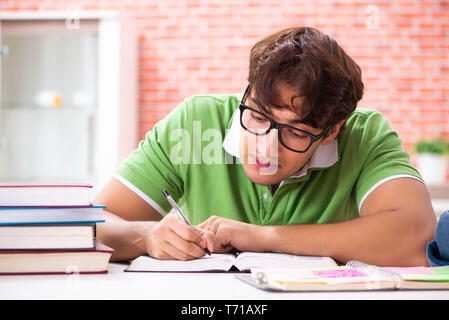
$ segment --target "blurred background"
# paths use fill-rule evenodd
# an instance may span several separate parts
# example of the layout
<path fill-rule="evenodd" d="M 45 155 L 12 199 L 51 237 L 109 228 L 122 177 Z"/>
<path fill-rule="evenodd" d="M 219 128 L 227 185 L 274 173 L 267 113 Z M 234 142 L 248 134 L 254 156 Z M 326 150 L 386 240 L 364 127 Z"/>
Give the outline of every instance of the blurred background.
<path fill-rule="evenodd" d="M 241 93 L 246 85 L 250 48 L 261 38 L 280 29 L 293 26 L 311 26 L 333 36 L 361 67 L 366 92 L 358 107 L 378 109 L 388 118 L 403 140 L 403 148 L 411 154 L 413 164 L 419 166 L 417 143 L 421 141 L 449 141 L 449 1 L 427 0 L 378 1 L 234 0 L 225 1 L 211 0 L 93 0 L 77 1 L 45 0 L 0 0 L 1 53 L 0 140 L 0 181 L 37 180 L 92 180 L 97 186 L 102 184 L 119 163 L 157 122 L 188 96 L 203 93 Z M 441 198 L 449 197 L 447 161 L 440 162 L 444 169 L 436 174 L 434 164 L 427 182 Z M 445 155 L 444 146 L 435 153 Z M 432 145 L 422 147 L 424 151 L 432 149 Z"/>

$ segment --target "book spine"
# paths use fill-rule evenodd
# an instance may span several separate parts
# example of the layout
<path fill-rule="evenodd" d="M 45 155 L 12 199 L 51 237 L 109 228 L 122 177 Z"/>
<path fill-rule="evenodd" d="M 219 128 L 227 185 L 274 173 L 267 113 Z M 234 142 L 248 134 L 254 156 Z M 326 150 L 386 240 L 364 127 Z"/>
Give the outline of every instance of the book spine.
<path fill-rule="evenodd" d="M 96 209 L 100 208 L 104 209 L 107 207 L 103 205 L 90 204 L 86 206 L 0 206 L 0 210 L 21 210 L 19 209 L 32 210 L 47 209 L 56 210 L 61 209 L 61 210 L 73 208 L 76 209 L 85 209 L 87 210 L 92 209 Z"/>
<path fill-rule="evenodd" d="M 70 185 L 60 185 L 56 184 L 38 185 L 29 185 L 23 184 L 25 185 L 0 185 L 0 188 L 43 188 L 47 187 L 66 188 L 68 187 L 73 188 L 73 187 L 78 188 L 93 188 L 93 186 L 91 185 L 74 185 L 76 184 Z"/>
<path fill-rule="evenodd" d="M 0 276 L 4 276 L 23 275 L 66 275 L 74 273 L 67 273 L 62 271 L 60 272 L 26 272 L 22 273 L 12 272 L 6 272 L 0 273 Z M 107 268 L 106 270 L 94 271 L 82 271 L 78 273 L 80 274 L 107 274 L 108 272 Z"/>
<path fill-rule="evenodd" d="M 104 218 L 99 220 L 76 220 L 70 221 L 72 220 L 62 221 L 40 221 L 20 222 L 2 222 L 0 223 L 0 227 L 3 226 L 16 226 L 37 225 L 52 225 L 73 224 L 84 224 L 97 223 L 101 223 L 105 222 Z"/>
<path fill-rule="evenodd" d="M 83 209 L 96 208 L 95 205 L 90 204 L 76 205 L 67 205 L 67 206 L 60 204 L 57 205 L 48 205 L 44 206 L 32 205 L 22 205 L 18 206 L 6 205 L 0 205 L 0 211 L 25 210 L 42 209 Z"/>
<path fill-rule="evenodd" d="M 19 246 L 13 248 L 9 247 L 0 247 L 0 253 L 4 252 L 17 251 L 60 251 L 77 250 L 84 251 L 88 250 L 93 251 L 96 249 L 96 223 L 92 222 L 88 222 L 86 223 L 58 223 L 52 224 L 40 223 L 36 224 L 6 225 L 0 225 L 0 232 L 2 228 L 19 227 L 21 231 L 25 234 L 27 233 L 27 228 L 37 227 L 42 228 L 49 227 L 68 228 L 67 231 L 72 227 L 88 227 L 91 229 L 91 233 L 90 240 L 93 240 L 89 246 L 85 246 L 55 247 L 46 246 L 44 247 L 29 246 L 17 247 Z"/>

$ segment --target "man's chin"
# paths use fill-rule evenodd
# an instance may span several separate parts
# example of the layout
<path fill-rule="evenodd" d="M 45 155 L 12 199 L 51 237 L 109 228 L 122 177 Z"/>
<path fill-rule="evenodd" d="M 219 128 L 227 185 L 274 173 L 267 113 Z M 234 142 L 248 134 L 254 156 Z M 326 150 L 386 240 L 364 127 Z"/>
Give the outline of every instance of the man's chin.
<path fill-rule="evenodd" d="M 279 172 L 273 173 L 275 174 L 271 174 L 267 171 L 265 171 L 252 167 L 254 166 L 248 165 L 251 167 L 248 167 L 244 165 L 244 170 L 248 178 L 255 184 L 267 186 L 277 184 L 284 180 L 283 176 L 281 176 Z"/>

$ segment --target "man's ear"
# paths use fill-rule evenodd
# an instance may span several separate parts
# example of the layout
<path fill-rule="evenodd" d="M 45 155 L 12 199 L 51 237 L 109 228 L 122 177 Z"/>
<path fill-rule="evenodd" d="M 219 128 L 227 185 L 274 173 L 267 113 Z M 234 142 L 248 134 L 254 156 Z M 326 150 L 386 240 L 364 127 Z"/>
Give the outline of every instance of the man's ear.
<path fill-rule="evenodd" d="M 322 143 L 322 145 L 327 145 L 334 141 L 338 135 L 339 131 L 340 133 L 340 128 L 341 128 L 345 121 L 346 120 L 342 120 L 339 122 L 331 128 L 324 139 Z"/>

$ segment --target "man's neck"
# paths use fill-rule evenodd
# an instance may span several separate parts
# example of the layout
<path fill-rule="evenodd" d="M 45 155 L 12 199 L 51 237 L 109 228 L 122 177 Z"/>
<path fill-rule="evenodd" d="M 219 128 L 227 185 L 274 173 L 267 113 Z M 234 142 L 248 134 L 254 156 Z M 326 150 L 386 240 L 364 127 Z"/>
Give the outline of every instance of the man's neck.
<path fill-rule="evenodd" d="M 281 183 L 277 183 L 277 184 L 270 185 L 270 190 L 272 194 L 273 196 L 274 194 L 278 188 L 280 184 Z"/>

